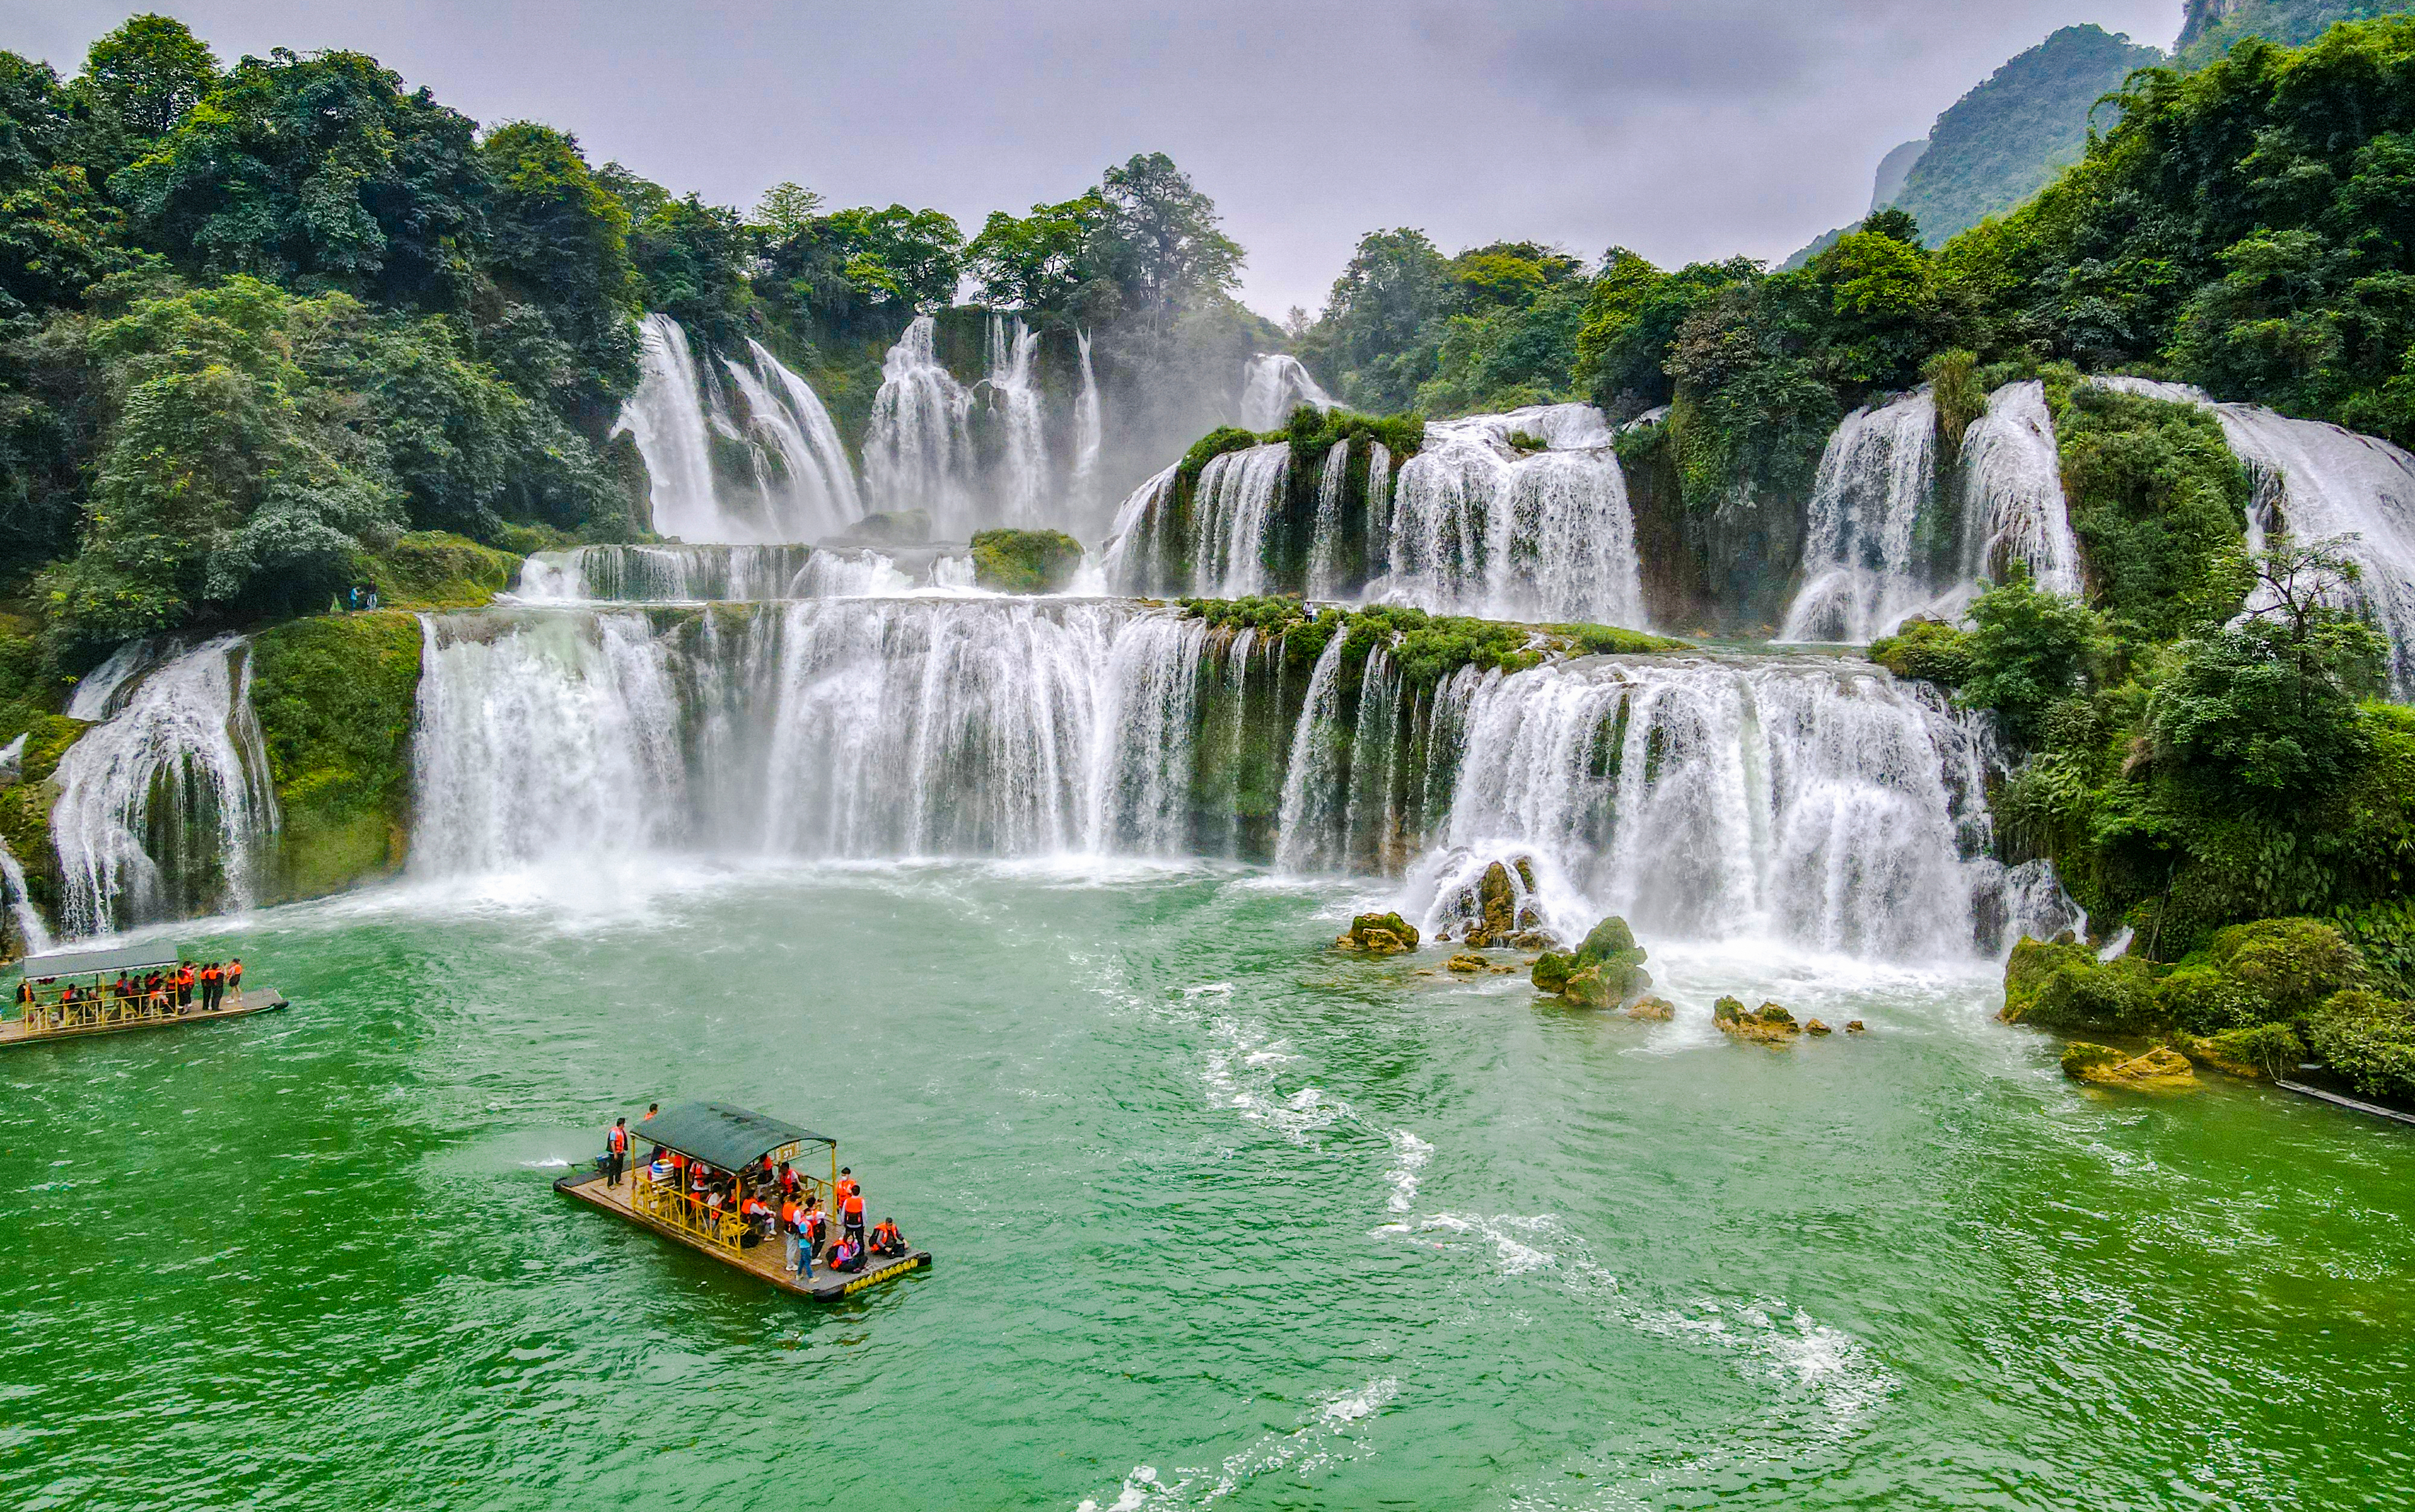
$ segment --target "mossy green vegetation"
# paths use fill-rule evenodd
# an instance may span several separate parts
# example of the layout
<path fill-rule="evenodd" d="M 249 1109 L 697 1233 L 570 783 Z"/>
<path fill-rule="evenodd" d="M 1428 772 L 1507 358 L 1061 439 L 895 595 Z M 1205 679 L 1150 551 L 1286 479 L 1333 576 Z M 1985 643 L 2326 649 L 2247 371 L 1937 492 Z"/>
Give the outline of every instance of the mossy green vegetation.
<path fill-rule="evenodd" d="M 1080 542 L 1058 531 L 1000 530 L 982 531 L 973 536 L 970 544 L 976 581 L 982 587 L 1012 593 L 1041 593 L 1059 591 L 1069 584 L 1084 555 Z"/>
<path fill-rule="evenodd" d="M 1893 635 L 1877 639 L 1868 648 L 1869 658 L 1899 678 L 1933 682 L 1947 689 L 1958 688 L 1973 672 L 1969 632 L 1936 620 L 1915 619 L 1906 621 Z"/>
<path fill-rule="evenodd" d="M 322 895 L 398 871 L 406 857 L 411 786 L 409 765 L 423 644 L 421 625 L 412 613 L 382 610 L 293 621 L 263 632 L 251 642 L 253 703 L 264 741 L 281 818 L 275 861 L 275 894 L 285 899 Z"/>
<path fill-rule="evenodd" d="M 389 547 L 355 558 L 354 575 L 376 587 L 382 606 L 396 609 L 450 609 L 482 606 L 511 587 L 524 556 L 443 531 L 412 531 L 400 534 Z"/>

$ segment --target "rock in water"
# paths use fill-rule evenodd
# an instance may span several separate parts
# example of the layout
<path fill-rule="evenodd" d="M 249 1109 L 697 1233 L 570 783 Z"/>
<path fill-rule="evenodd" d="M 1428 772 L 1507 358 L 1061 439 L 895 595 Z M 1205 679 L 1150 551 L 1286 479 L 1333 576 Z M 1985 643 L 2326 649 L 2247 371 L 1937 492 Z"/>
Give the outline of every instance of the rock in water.
<path fill-rule="evenodd" d="M 1479 921 L 1488 936 L 1504 939 L 1517 931 L 1516 894 L 1508 867 L 1496 861 L 1489 865 L 1483 874 L 1478 887 Z"/>
<path fill-rule="evenodd" d="M 2073 1041 L 2062 1054 L 2062 1068 L 2068 1076 L 2089 1084 L 2152 1091 L 2182 1090 L 2197 1085 L 2194 1070 L 2186 1057 L 2168 1047 L 2160 1046 L 2134 1058 L 2112 1047 L 2085 1041 Z"/>
<path fill-rule="evenodd" d="M 1821 1020 L 1814 1018 L 1805 1023 L 1803 1026 L 1805 1033 L 1814 1036 L 1826 1036 L 1832 1033 L 1831 1028 Z"/>
<path fill-rule="evenodd" d="M 1715 1024 L 1724 1032 L 1735 1038 L 1770 1044 L 1790 1043 L 1803 1031 L 1791 1013 L 1779 1004 L 1766 1002 L 1758 1010 L 1747 1010 L 1741 1001 L 1732 996 L 1722 996 L 1714 1006 Z"/>
<path fill-rule="evenodd" d="M 1598 966 L 1587 966 L 1574 972 L 1567 980 L 1563 988 L 1563 996 L 1568 1001 L 1582 1007 L 1599 1009 L 1609 1007 L 1620 999 L 1612 984 L 1604 980 L 1601 970 Z"/>
<path fill-rule="evenodd" d="M 1856 1019 L 1848 1022 L 1845 1027 L 1848 1034 L 1860 1034 L 1866 1032 L 1866 1026 L 1863 1021 Z"/>
<path fill-rule="evenodd" d="M 1589 934 L 1578 952 L 1580 963 L 1589 965 L 1625 951 L 1635 951 L 1638 963 L 1646 957 L 1638 948 L 1630 928 L 1622 918 L 1612 916 L 1603 920 Z"/>
<path fill-rule="evenodd" d="M 1535 987 L 1541 992 L 1555 994 L 1563 992 L 1576 968 L 1576 960 L 1571 954 L 1547 950 L 1534 964 L 1531 980 Z"/>
<path fill-rule="evenodd" d="M 1447 970 L 1457 973 L 1477 974 L 1487 970 L 1489 964 L 1482 956 L 1462 953 L 1454 955 L 1446 962 Z"/>
<path fill-rule="evenodd" d="M 1383 914 L 1363 914 L 1356 917 L 1349 931 L 1337 938 L 1336 947 L 1380 954 L 1399 953 L 1416 949 L 1419 941 L 1419 933 L 1396 912 Z"/>
<path fill-rule="evenodd" d="M 1626 1016 L 1633 1020 L 1662 1022 L 1672 1020 L 1674 1015 L 1674 1005 L 1662 998 L 1648 995 L 1639 998 L 1626 1009 Z"/>

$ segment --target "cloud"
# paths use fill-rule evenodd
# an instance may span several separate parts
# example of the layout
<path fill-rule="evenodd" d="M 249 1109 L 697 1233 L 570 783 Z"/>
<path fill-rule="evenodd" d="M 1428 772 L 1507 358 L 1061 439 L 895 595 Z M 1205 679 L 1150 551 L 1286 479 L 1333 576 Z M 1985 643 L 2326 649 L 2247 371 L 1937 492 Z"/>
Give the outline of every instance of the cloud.
<path fill-rule="evenodd" d="M 1309 0 L 1062 0 L 1046 6 L 905 0 L 883 5 L 436 0 L 400 6 L 359 0 L 171 0 L 165 5 L 228 58 L 278 46 L 364 50 L 484 123 L 537 118 L 577 132 L 593 154 L 718 202 L 747 205 L 771 183 L 795 178 L 845 203 L 936 205 L 973 230 L 990 210 L 1069 198 L 1132 152 L 1167 151 L 1216 199 L 1250 256 L 1244 296 L 1266 313 L 1318 304 L 1362 232 L 1419 225 L 1448 248 L 1506 236 L 1554 240 L 1589 256 L 1616 242 L 1666 263 L 1740 252 L 1775 259 L 1866 208 L 1876 161 L 2007 59 L 2062 25 L 2091 22 L 2165 46 L 2179 31 L 2181 0 L 2002 0 L 1987 6 L 1862 0 L 1813 7 L 1792 0 L 1546 0 L 1478 7 L 1430 0 L 1342 6 Z M 90 39 L 122 20 L 128 7 L 53 0 L 0 32 L 0 43 L 74 69 Z"/>

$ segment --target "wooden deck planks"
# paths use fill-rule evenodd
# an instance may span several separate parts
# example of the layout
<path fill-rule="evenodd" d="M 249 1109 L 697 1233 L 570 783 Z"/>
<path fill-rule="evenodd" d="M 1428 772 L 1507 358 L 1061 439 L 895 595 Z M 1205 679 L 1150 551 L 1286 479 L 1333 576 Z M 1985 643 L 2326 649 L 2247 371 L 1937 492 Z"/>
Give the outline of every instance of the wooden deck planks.
<path fill-rule="evenodd" d="M 618 1188 L 608 1188 L 602 1174 L 585 1173 L 565 1176 L 553 1183 L 558 1191 L 629 1220 L 682 1245 L 789 1293 L 821 1301 L 835 1301 L 878 1283 L 933 1265 L 929 1252 L 916 1250 L 902 1257 L 876 1258 L 863 1270 L 843 1276 L 818 1265 L 811 1280 L 801 1280 L 783 1268 L 784 1246 L 775 1239 L 735 1254 L 638 1211 L 630 1205 L 635 1175 L 625 1175 Z"/>
<path fill-rule="evenodd" d="M 57 1042 L 146 1030 L 171 1028 L 238 1018 L 285 1009 L 289 1003 L 272 988 L 257 988 L 232 996 L 228 1005 L 208 1012 L 196 1008 L 181 1015 L 165 1018 L 140 1018 L 28 1033 L 22 1016 L 0 1021 L 0 1048 Z"/>

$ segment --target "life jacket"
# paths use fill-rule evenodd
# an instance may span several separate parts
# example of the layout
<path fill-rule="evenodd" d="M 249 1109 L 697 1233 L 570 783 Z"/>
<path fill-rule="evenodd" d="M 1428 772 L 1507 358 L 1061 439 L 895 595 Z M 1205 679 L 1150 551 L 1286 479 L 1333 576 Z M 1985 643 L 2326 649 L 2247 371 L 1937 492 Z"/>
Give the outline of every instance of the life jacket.
<path fill-rule="evenodd" d="M 863 1201 L 859 1191 L 850 1191 L 844 1203 L 843 1210 L 848 1221 L 860 1225 L 863 1211 Z"/>
<path fill-rule="evenodd" d="M 784 1230 L 795 1228 L 798 1224 L 799 1211 L 794 1202 L 785 1202 L 779 1210 L 778 1220 Z"/>
<path fill-rule="evenodd" d="M 608 1149 L 615 1154 L 626 1154 L 628 1149 L 628 1133 L 624 1126 L 617 1124 L 609 1130 L 608 1141 Z"/>

